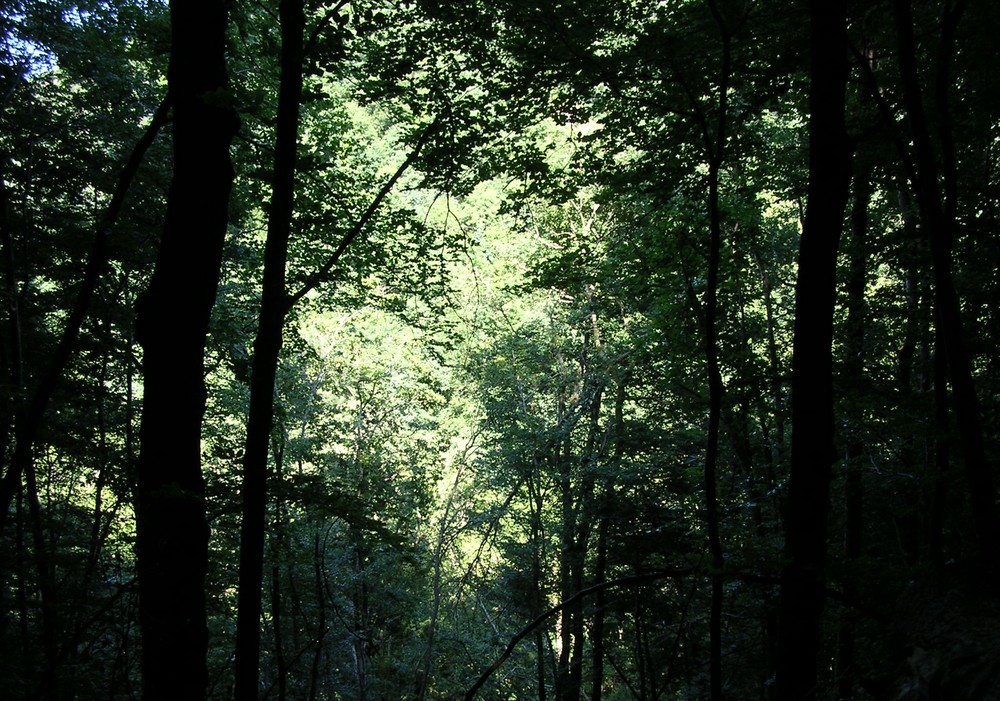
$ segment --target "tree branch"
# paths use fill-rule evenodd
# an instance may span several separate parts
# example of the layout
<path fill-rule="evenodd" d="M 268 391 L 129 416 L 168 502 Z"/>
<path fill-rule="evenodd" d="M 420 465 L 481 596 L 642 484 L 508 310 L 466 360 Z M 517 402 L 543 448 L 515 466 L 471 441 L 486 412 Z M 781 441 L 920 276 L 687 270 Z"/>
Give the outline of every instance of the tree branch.
<path fill-rule="evenodd" d="M 464 701 L 471 701 L 489 678 L 511 655 L 519 642 L 554 615 L 569 607 L 582 598 L 610 588 L 626 586 L 632 586 L 667 578 L 687 576 L 695 572 L 694 568 L 681 568 L 660 571 L 602 582 L 582 590 L 555 606 L 542 613 L 512 638 L 503 652 L 480 676 L 470 689 L 465 693 Z"/>
<path fill-rule="evenodd" d="M 346 233 L 337 247 L 324 264 L 309 277 L 298 291 L 288 296 L 286 300 L 286 309 L 290 309 L 309 292 L 322 283 L 350 245 L 374 216 L 383 201 L 407 169 L 414 163 L 423 147 L 441 122 L 438 116 L 423 132 L 411 152 L 387 182 L 381 188 L 366 210 L 350 230 Z"/>
<path fill-rule="evenodd" d="M 30 458 L 30 451 L 49 401 L 71 356 L 102 270 L 107 260 L 107 244 L 112 230 L 123 208 L 127 194 L 149 148 L 166 122 L 171 108 L 172 98 L 168 93 L 155 112 L 150 123 L 130 154 L 122 170 L 108 206 L 98 223 L 93 245 L 87 261 L 82 282 L 53 357 L 33 395 L 17 432 L 14 455 L 0 486 L 0 531 L 2 531 L 10 503 L 19 489 L 25 462 Z"/>

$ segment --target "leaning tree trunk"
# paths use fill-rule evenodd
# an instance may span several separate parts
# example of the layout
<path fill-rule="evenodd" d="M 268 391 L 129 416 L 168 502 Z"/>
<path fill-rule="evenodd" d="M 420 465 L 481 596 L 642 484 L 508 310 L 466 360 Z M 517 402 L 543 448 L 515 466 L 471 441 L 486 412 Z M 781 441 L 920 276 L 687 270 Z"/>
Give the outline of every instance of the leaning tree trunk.
<path fill-rule="evenodd" d="M 791 469 L 786 523 L 786 566 L 782 572 L 776 689 L 777 701 L 798 701 L 817 698 L 817 659 L 820 642 L 820 622 L 824 599 L 823 568 L 826 556 L 832 463 L 835 459 L 832 368 L 833 317 L 836 294 L 836 261 L 850 177 L 850 150 L 845 124 L 845 100 L 847 72 L 846 0 L 813 0 L 810 5 L 811 63 L 808 200 L 800 246 L 793 348 Z"/>
<path fill-rule="evenodd" d="M 939 135 L 943 164 L 943 178 L 940 178 L 919 79 L 911 3 L 907 0 L 894 0 L 893 9 L 899 42 L 899 57 L 905 110 L 912 138 L 915 171 L 911 174 L 922 224 L 929 239 L 933 266 L 936 321 L 948 367 L 962 448 L 976 535 L 987 577 L 994 583 L 1000 582 L 1000 515 L 997 510 L 995 483 L 986 453 L 980 412 L 972 375 L 972 362 L 966 347 L 959 298 L 954 283 L 951 265 L 951 253 L 957 206 L 957 187 L 955 171 L 955 149 L 950 132 L 947 97 L 955 30 L 966 4 L 960 3 L 946 12 L 942 21 L 941 49 L 937 61 L 937 106 L 940 125 Z"/>
<path fill-rule="evenodd" d="M 151 122 L 133 149 L 123 168 L 109 202 L 98 223 L 93 243 L 83 270 L 83 276 L 72 307 L 69 312 L 54 353 L 30 397 L 18 412 L 14 448 L 10 463 L 0 482 L 0 534 L 5 526 L 10 504 L 21 487 L 22 478 L 33 455 L 33 446 L 44 420 L 49 403 L 76 348 L 79 335 L 108 256 L 108 243 L 129 191 L 148 150 L 167 121 L 170 110 L 169 95 L 153 114 Z M 15 372 L 14 385 L 21 388 L 19 357 L 21 352 L 16 283 L 14 277 L 11 233 L 7 224 L 5 183 L 0 169 L 0 239 L 3 243 L 8 301 L 11 312 L 11 368 Z M 5 432 L 0 435 L 0 445 L 5 445 L 10 436 Z"/>
<path fill-rule="evenodd" d="M 174 174 L 168 197 L 165 225 L 153 277 L 137 309 L 137 338 L 143 349 L 144 395 L 140 434 L 137 534 L 144 699 L 197 700 L 206 693 L 208 638 L 205 593 L 209 532 L 205 511 L 205 488 L 200 459 L 201 425 L 205 407 L 204 362 L 205 339 L 217 290 L 233 173 L 228 149 L 239 122 L 224 100 L 227 83 L 225 61 L 226 3 L 219 1 L 172 0 L 171 5 L 172 46 L 168 80 L 174 106 Z"/>

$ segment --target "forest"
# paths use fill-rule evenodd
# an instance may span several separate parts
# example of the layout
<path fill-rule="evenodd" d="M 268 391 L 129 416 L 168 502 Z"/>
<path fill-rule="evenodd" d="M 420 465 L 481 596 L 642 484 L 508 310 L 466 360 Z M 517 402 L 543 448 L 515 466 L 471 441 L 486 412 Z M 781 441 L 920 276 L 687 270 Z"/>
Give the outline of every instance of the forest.
<path fill-rule="evenodd" d="M 995 482 L 1000 453 L 1000 78 L 996 68 L 1000 5 L 986 0 L 150 0 L 0 0 L 0 697 L 21 700 L 464 701 L 971 701 L 1000 698 L 1000 523 Z"/>

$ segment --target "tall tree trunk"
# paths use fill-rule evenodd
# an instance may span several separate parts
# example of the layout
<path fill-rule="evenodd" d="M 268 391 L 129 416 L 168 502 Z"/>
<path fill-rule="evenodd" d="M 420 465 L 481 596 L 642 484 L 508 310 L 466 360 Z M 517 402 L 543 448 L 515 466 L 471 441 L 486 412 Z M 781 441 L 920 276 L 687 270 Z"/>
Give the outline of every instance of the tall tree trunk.
<path fill-rule="evenodd" d="M 594 614 L 591 635 L 592 658 L 591 677 L 591 701 L 601 701 L 603 692 L 605 652 L 605 629 L 607 598 L 605 590 L 600 590 L 595 597 Z M 601 499 L 602 504 L 598 522 L 598 530 L 597 549 L 595 567 L 595 581 L 600 582 L 606 581 L 607 575 L 607 548 L 610 495 L 606 490 Z"/>
<path fill-rule="evenodd" d="M 294 205 L 294 186 L 303 76 L 302 67 L 305 18 L 302 0 L 281 0 L 279 7 L 281 30 L 281 65 L 272 192 L 264 257 L 262 296 L 258 328 L 254 345 L 249 410 L 243 466 L 243 504 L 241 533 L 235 665 L 235 697 L 237 701 L 256 701 L 259 691 L 259 659 L 267 489 L 266 485 L 268 456 L 274 409 L 274 385 L 289 301 L 286 291 L 286 264 Z"/>
<path fill-rule="evenodd" d="M 792 449 L 785 546 L 787 563 L 782 572 L 776 689 L 778 701 L 798 701 L 817 698 L 817 659 L 820 643 L 820 622 L 824 599 L 823 568 L 825 564 L 832 464 L 835 458 L 832 369 L 833 317 L 836 293 L 836 261 L 850 177 L 850 146 L 844 122 L 847 71 L 846 0 L 811 0 L 810 11 L 811 61 L 808 200 L 800 246 L 793 348 L 792 406 Z"/>
<path fill-rule="evenodd" d="M 277 441 L 274 451 L 275 479 L 279 487 L 275 501 L 274 510 L 275 514 L 271 529 L 272 535 L 269 541 L 271 566 L 270 579 L 270 605 L 277 692 L 277 701 L 285 701 L 287 696 L 289 661 L 285 651 L 284 629 L 287 627 L 284 621 L 285 615 L 281 582 L 281 570 L 280 563 L 285 559 L 285 536 L 288 525 L 280 487 L 284 474 L 285 436 L 283 432 L 281 442 Z M 293 568 L 289 567 L 288 571 L 289 591 L 288 597 L 294 602 L 299 601 L 296 593 Z M 293 603 L 292 630 L 296 630 L 294 608 L 297 603 Z"/>
<path fill-rule="evenodd" d="M 758 254 L 752 253 L 761 282 L 761 288 L 766 318 L 767 351 L 771 417 L 769 417 L 766 405 L 761 408 L 758 422 L 764 442 L 764 494 L 769 495 L 775 513 L 781 516 L 780 500 L 774 487 L 776 483 L 776 465 L 781 464 L 785 449 L 785 423 L 781 365 L 778 358 L 777 325 L 774 308 L 772 275 Z M 773 670 L 769 667 L 766 673 L 769 677 Z"/>
<path fill-rule="evenodd" d="M 606 480 L 600 499 L 598 521 L 598 537 L 595 567 L 595 581 L 599 583 L 607 581 L 607 560 L 609 524 L 615 503 L 616 481 L 614 475 L 620 470 L 625 448 L 624 421 L 624 407 L 631 371 L 629 367 L 619 379 L 615 397 L 613 427 L 614 449 L 610 460 L 611 474 Z M 606 647 L 605 641 L 607 597 L 606 592 L 603 588 L 596 595 L 591 637 L 592 641 L 592 661 L 591 676 L 592 682 L 591 701 L 601 701 L 603 693 Z"/>
<path fill-rule="evenodd" d="M 351 629 L 351 647 L 357 690 L 357 701 L 367 701 L 370 684 L 369 673 L 371 638 L 372 631 L 370 627 L 371 619 L 369 608 L 369 586 L 367 580 L 367 564 L 371 550 L 362 543 L 363 534 L 355 532 L 351 536 L 355 543 L 355 550 L 353 558 L 355 585 L 353 593 L 353 619 Z"/>
<path fill-rule="evenodd" d="M 646 638 L 644 634 L 645 625 L 643 608 L 641 604 L 640 595 L 642 591 L 641 587 L 636 587 L 634 591 L 634 611 L 635 645 L 634 653 L 637 673 L 639 694 L 637 694 L 637 701 L 646 701 L 647 695 L 647 657 L 645 644 Z"/>
<path fill-rule="evenodd" d="M 720 177 L 727 139 L 729 91 L 732 59 L 731 34 L 716 0 L 708 0 L 708 7 L 720 31 L 722 50 L 719 80 L 718 111 L 714 127 L 709 125 L 707 119 L 702 118 L 702 130 L 709 169 L 708 176 L 709 254 L 704 309 L 704 344 L 709 390 L 709 408 L 704 468 L 705 516 L 712 565 L 709 625 L 709 697 L 711 701 L 722 701 L 722 636 L 723 574 L 724 561 L 720 530 L 718 500 L 718 461 L 722 407 L 724 388 L 718 353 L 718 293 L 722 240 L 722 215 L 720 205 Z"/>
<path fill-rule="evenodd" d="M 282 599 L 280 583 L 280 569 L 277 560 L 272 564 L 271 573 L 271 610 L 272 628 L 274 639 L 274 653 L 277 679 L 278 701 L 285 701 L 287 697 L 288 666 L 284 650 L 283 635 L 282 631 L 283 625 L 282 619 L 283 615 L 281 603 Z"/>
<path fill-rule="evenodd" d="M 717 489 L 719 438 L 724 387 L 718 358 L 717 321 L 718 311 L 717 297 L 721 244 L 721 215 L 719 207 L 719 180 L 720 156 L 717 152 L 712 158 L 709 169 L 710 254 L 704 315 L 705 321 L 705 347 L 709 385 L 709 407 L 707 441 L 704 469 L 704 483 L 709 550 L 712 560 L 710 622 L 709 676 L 711 701 L 722 701 L 722 688 L 721 619 L 723 600 L 722 570 L 724 562 L 720 531 Z M 716 147 L 721 150 L 721 142 Z"/>
<path fill-rule="evenodd" d="M 557 464 L 561 505 L 561 530 L 558 562 L 559 572 L 559 592 L 561 600 L 565 601 L 570 599 L 574 593 L 574 569 L 576 524 L 577 512 L 571 466 L 572 456 L 568 448 L 569 437 L 565 437 L 557 443 L 553 459 Z M 559 628 L 560 642 L 555 689 L 555 701 L 571 701 L 574 692 L 571 665 L 571 655 L 574 649 L 574 641 L 576 630 L 576 619 L 579 612 L 577 606 L 567 606 L 561 611 Z M 559 425 L 565 412 L 564 402 L 560 396 L 559 405 Z M 563 449 L 565 443 L 567 448 Z"/>
<path fill-rule="evenodd" d="M 323 549 L 321 545 L 320 532 L 317 527 L 314 537 L 314 551 L 313 555 L 314 575 L 318 611 L 317 622 L 317 632 L 315 642 L 315 648 L 310 673 L 308 701 L 316 701 L 320 684 L 320 674 L 323 655 L 324 642 L 327 631 L 326 614 L 327 591 L 325 586 Z"/>
<path fill-rule="evenodd" d="M 927 533 L 927 558 L 932 567 L 939 569 L 943 568 L 945 562 L 944 551 L 944 529 L 950 478 L 950 459 L 951 455 L 949 435 L 950 415 L 947 382 L 948 371 L 941 332 L 935 332 L 935 340 L 933 361 L 934 383 L 934 438 L 933 442 L 934 480 Z"/>
<path fill-rule="evenodd" d="M 947 98 L 951 55 L 953 51 L 954 31 L 966 4 L 962 2 L 946 9 L 942 22 L 941 49 L 937 64 L 937 107 L 942 124 L 940 130 L 944 176 L 941 184 L 919 80 L 911 3 L 907 0 L 893 0 L 893 10 L 899 43 L 899 58 L 905 108 L 912 139 L 915 168 L 912 176 L 922 223 L 930 242 L 935 288 L 936 316 L 947 361 L 972 508 L 973 520 L 986 576 L 994 583 L 1000 582 L 1000 516 L 997 509 L 994 477 L 986 455 L 979 407 L 972 376 L 971 360 L 966 348 L 959 300 L 952 276 L 951 253 L 957 207 L 954 164 L 955 154 L 947 118 Z"/>
<path fill-rule="evenodd" d="M 568 419 L 567 388 L 561 384 L 556 389 L 556 413 L 555 422 L 558 432 L 558 437 L 553 444 L 548 458 L 557 476 L 560 501 L 560 525 L 558 562 L 559 594 L 562 601 L 569 601 L 573 594 L 573 571 L 574 543 L 576 532 L 577 506 L 573 486 L 572 454 L 570 435 L 571 426 Z M 560 611 L 559 628 L 559 651 L 555 682 L 555 701 L 567 701 L 571 690 L 570 656 L 573 649 L 574 619 L 576 611 L 575 606 L 567 606 Z M 555 354 L 558 378 L 566 377 L 568 372 L 561 348 L 557 344 Z M 550 316 L 553 342 L 556 342 L 555 319 Z"/>
<path fill-rule="evenodd" d="M 600 419 L 603 396 L 603 379 L 589 379 L 593 371 L 587 357 L 590 353 L 585 344 L 584 361 L 580 366 L 584 393 L 588 392 L 587 385 L 596 384 L 591 398 L 586 442 L 579 459 L 581 476 L 576 496 L 576 513 L 574 517 L 570 564 L 571 574 L 571 596 L 585 589 L 585 568 L 591 532 L 595 516 L 595 467 L 603 458 L 603 446 L 599 447 Z M 584 601 L 582 597 L 576 605 L 567 608 L 571 611 L 572 648 L 569 664 L 568 687 L 564 696 L 567 701 L 579 701 L 583 690 L 583 665 L 587 640 L 585 629 Z M 595 314 L 592 310 L 591 318 L 592 322 L 594 350 L 600 351 L 600 343 Z"/>
<path fill-rule="evenodd" d="M 535 468 L 527 480 L 531 529 L 530 542 L 532 550 L 531 578 L 532 582 L 531 619 L 535 620 L 546 609 L 546 593 L 543 587 L 543 543 L 544 531 L 542 521 L 544 498 L 539 483 L 537 487 L 535 477 L 539 475 L 540 462 L 536 459 L 534 464 Z M 547 658 L 544 632 L 540 626 L 534 636 L 536 663 L 535 675 L 536 681 L 536 694 L 539 701 L 546 701 L 547 695 L 545 664 Z"/>
<path fill-rule="evenodd" d="M 859 163 L 854 176 L 851 216 L 851 239 L 849 249 L 850 266 L 847 284 L 847 337 L 843 370 L 846 382 L 851 388 L 860 388 L 864 372 L 864 342 L 865 294 L 867 271 L 867 244 L 868 210 L 871 193 L 869 165 Z M 863 465 L 865 446 L 861 433 L 865 417 L 852 405 L 848 410 L 848 425 L 847 448 L 844 456 L 845 476 L 844 494 L 845 516 L 844 550 L 847 564 L 855 563 L 861 555 L 863 523 Z M 856 611 L 847 606 L 842 612 L 837 655 L 837 684 L 841 699 L 853 696 Z M 855 599 L 857 592 L 853 572 L 848 572 L 844 585 L 844 595 Z"/>
<path fill-rule="evenodd" d="M 935 403 L 935 429 L 930 435 L 917 424 L 900 438 L 900 470 L 905 473 L 918 468 L 918 453 L 923 453 L 923 462 L 931 452 L 936 460 L 943 457 L 947 466 L 948 421 L 949 417 L 946 362 L 940 342 L 940 333 L 933 329 L 930 280 L 917 259 L 919 227 L 906 185 L 902 183 L 897 194 L 903 226 L 903 235 L 909 249 L 904 264 L 904 283 L 906 295 L 906 317 L 903 340 L 900 348 L 896 374 L 901 406 L 908 407 L 913 406 L 915 395 L 925 396 L 933 391 Z M 909 562 L 918 562 L 925 554 L 921 549 L 920 535 L 924 533 L 911 523 L 902 523 L 897 527 L 901 551 Z M 927 548 L 934 538 L 935 520 L 933 503 L 927 534 Z M 937 477 L 939 482 L 947 470 L 939 470 Z M 932 362 L 929 347 L 935 345 Z"/>
<path fill-rule="evenodd" d="M 225 105 L 227 82 L 225 61 L 226 3 L 219 1 L 172 0 L 171 5 L 171 55 L 168 78 L 174 106 L 174 170 L 162 239 L 152 280 L 137 309 L 136 336 L 143 349 L 144 395 L 140 434 L 137 537 L 144 700 L 198 700 L 206 694 L 208 637 L 205 594 L 209 532 L 205 510 L 205 486 L 201 468 L 201 425 L 205 407 L 204 361 L 205 339 L 218 285 L 233 173 L 228 149 L 239 123 L 233 111 Z"/>
<path fill-rule="evenodd" d="M 18 417 L 13 455 L 0 483 L 0 533 L 2 533 L 10 503 L 15 493 L 21 486 L 21 479 L 28 461 L 32 459 L 32 450 L 50 400 L 76 347 L 77 339 L 108 256 L 108 240 L 124 205 L 127 194 L 147 151 L 166 122 L 170 109 L 169 95 L 159 106 L 145 132 L 136 144 L 123 168 L 110 201 L 97 226 L 94 241 L 83 272 L 83 278 L 52 358 Z M 18 358 L 20 353 L 20 328 L 13 323 L 17 320 L 17 291 L 13 273 L 12 235 L 7 224 L 7 201 L 5 184 L 0 170 L 0 239 L 3 243 L 7 270 L 6 281 L 8 300 L 11 311 L 11 343 Z M 8 427 L 4 425 L 2 441 L 9 441 Z"/>
<path fill-rule="evenodd" d="M 58 699 L 61 683 L 62 671 L 59 659 L 57 613 L 54 568 L 49 553 L 49 545 L 46 541 L 34 460 L 28 460 L 24 468 L 25 485 L 34 551 L 33 558 L 38 580 L 38 587 L 41 611 L 42 636 L 46 673 L 41 676 L 38 692 L 39 699 Z"/>

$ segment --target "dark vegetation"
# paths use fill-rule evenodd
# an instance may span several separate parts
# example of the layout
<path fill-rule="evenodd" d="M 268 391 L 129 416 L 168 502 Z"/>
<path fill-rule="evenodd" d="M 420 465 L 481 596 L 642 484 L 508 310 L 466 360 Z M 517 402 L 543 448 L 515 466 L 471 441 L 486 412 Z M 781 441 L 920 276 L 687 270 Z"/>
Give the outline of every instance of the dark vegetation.
<path fill-rule="evenodd" d="M 0 278 L 0 696 L 11 699 L 505 699 L 551 701 L 1000 699 L 1000 529 L 994 478 L 1000 453 L 999 84 L 994 68 L 1000 8 L 984 0 L 560 2 L 93 1 L 0 1 Z"/>

